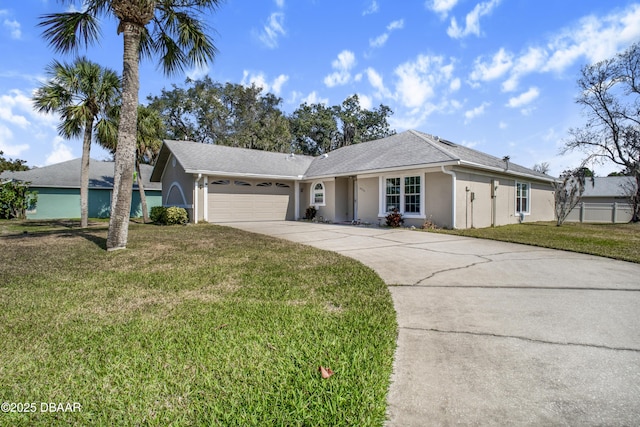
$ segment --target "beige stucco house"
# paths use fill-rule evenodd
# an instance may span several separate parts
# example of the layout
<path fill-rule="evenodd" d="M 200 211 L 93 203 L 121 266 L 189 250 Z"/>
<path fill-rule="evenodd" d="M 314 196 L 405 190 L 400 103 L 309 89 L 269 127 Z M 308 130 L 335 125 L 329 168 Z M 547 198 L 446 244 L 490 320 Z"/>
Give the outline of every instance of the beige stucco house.
<path fill-rule="evenodd" d="M 405 225 L 419 227 L 428 220 L 440 227 L 453 228 L 485 227 L 527 221 L 550 221 L 554 219 L 553 178 L 507 161 L 421 132 L 410 130 L 386 138 L 344 147 L 318 157 L 278 153 L 180 141 L 164 141 L 151 180 L 163 183 L 163 205 L 186 207 L 192 222 L 206 221 L 220 223 L 238 221 L 294 220 L 303 218 L 308 207 L 314 205 L 323 221 L 383 224 L 386 214 L 395 208 L 403 214 Z"/>

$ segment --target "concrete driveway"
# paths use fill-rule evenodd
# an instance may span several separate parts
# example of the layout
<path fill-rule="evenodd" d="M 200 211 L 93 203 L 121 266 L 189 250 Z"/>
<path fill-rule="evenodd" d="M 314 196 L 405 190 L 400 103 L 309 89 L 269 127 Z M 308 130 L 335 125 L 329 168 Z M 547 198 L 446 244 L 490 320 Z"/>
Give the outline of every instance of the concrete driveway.
<path fill-rule="evenodd" d="M 266 234 L 336 252 L 357 259 L 376 271 L 389 286 L 397 313 L 399 334 L 388 404 L 388 426 L 466 425 L 640 425 L 640 265 L 585 255 L 512 244 L 415 231 L 292 222 L 227 224 L 240 229 Z"/>

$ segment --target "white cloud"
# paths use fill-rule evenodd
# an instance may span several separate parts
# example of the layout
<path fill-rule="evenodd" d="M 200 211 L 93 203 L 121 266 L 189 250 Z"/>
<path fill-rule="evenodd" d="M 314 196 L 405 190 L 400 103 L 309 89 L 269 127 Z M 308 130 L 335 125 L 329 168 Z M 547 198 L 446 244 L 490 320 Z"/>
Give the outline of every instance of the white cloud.
<path fill-rule="evenodd" d="M 20 23 L 15 20 L 5 19 L 3 23 L 3 26 L 9 30 L 12 39 L 21 39 L 21 27 Z"/>
<path fill-rule="evenodd" d="M 4 154 L 5 156 L 12 157 L 16 157 L 21 155 L 21 153 L 29 149 L 29 144 L 16 144 L 12 143 L 14 136 L 12 131 L 6 126 L 0 123 L 0 149 Z"/>
<path fill-rule="evenodd" d="M 531 47 L 522 55 L 515 60 L 509 77 L 502 85 L 502 90 L 508 92 L 515 91 L 518 87 L 520 78 L 525 75 L 540 70 L 547 60 L 548 56 L 547 52 L 543 49 L 538 47 Z"/>
<path fill-rule="evenodd" d="M 285 0 L 275 0 L 276 6 L 279 8 L 283 8 L 285 3 Z"/>
<path fill-rule="evenodd" d="M 373 106 L 373 103 L 372 98 L 366 95 L 362 94 L 358 94 L 359 103 L 362 108 L 367 110 L 371 110 Z"/>
<path fill-rule="evenodd" d="M 64 139 L 56 135 L 52 143 L 54 149 L 50 152 L 45 161 L 45 165 L 49 165 L 71 160 L 75 158 L 72 151 L 70 147 L 64 143 Z"/>
<path fill-rule="evenodd" d="M 532 86 L 528 91 L 521 94 L 519 96 L 510 98 L 507 106 L 511 108 L 517 108 L 521 107 L 530 103 L 538 97 L 540 93 L 538 88 Z M 523 114 L 529 114 L 524 112 L 526 111 L 530 112 L 530 110 L 523 110 Z"/>
<path fill-rule="evenodd" d="M 350 70 L 356 65 L 356 62 L 354 53 L 348 50 L 344 50 L 339 53 L 337 58 L 332 63 L 332 68 L 336 71 L 325 77 L 324 82 L 327 87 L 332 87 L 347 84 L 351 78 Z"/>
<path fill-rule="evenodd" d="M 370 39 L 369 42 L 370 47 L 374 48 L 378 48 L 384 46 L 389 38 L 391 32 L 400 29 L 404 28 L 404 19 L 393 21 L 386 27 L 387 31 L 374 39 Z"/>
<path fill-rule="evenodd" d="M 198 66 L 196 67 L 186 73 L 186 75 L 189 79 L 194 80 L 199 80 L 207 76 L 210 70 L 209 66 L 206 64 L 202 64 L 204 65 Z"/>
<path fill-rule="evenodd" d="M 385 86 L 383 81 L 383 77 L 373 68 L 369 67 L 365 71 L 368 80 L 370 84 L 377 92 L 377 96 L 384 97 L 392 97 L 389 90 Z"/>
<path fill-rule="evenodd" d="M 266 25 L 264 26 L 263 31 L 259 36 L 260 41 L 267 47 L 273 49 L 278 46 L 278 38 L 287 34 L 284 28 L 284 21 L 285 15 L 281 12 L 275 12 L 270 15 Z"/>
<path fill-rule="evenodd" d="M 461 80 L 458 78 L 456 78 L 452 80 L 449 86 L 449 87 L 452 92 L 455 92 L 459 90 L 461 86 Z"/>
<path fill-rule="evenodd" d="M 301 103 L 314 104 L 321 104 L 328 105 L 329 101 L 328 98 L 322 98 L 318 95 L 316 91 L 313 91 L 306 97 L 301 100 Z"/>
<path fill-rule="evenodd" d="M 470 76 L 472 81 L 488 81 L 496 79 L 502 76 L 512 68 L 513 64 L 513 54 L 506 52 L 504 48 L 501 48 L 493 57 L 490 63 L 484 62 L 479 58 L 475 60 L 474 68 Z"/>
<path fill-rule="evenodd" d="M 276 95 L 280 94 L 282 87 L 288 80 L 289 76 L 282 74 L 276 77 L 273 81 L 269 82 L 267 78 L 263 72 L 254 73 L 244 70 L 243 73 L 243 77 L 240 83 L 245 86 L 255 85 L 257 87 L 262 88 L 264 93 L 272 93 Z"/>
<path fill-rule="evenodd" d="M 452 38 L 462 38 L 472 34 L 480 37 L 480 18 L 491 13 L 494 8 L 499 5 L 501 0 L 490 0 L 490 1 L 477 4 L 473 10 L 466 15 L 465 22 L 465 27 L 461 29 L 454 16 L 451 20 L 450 26 L 447 30 L 447 34 Z"/>
<path fill-rule="evenodd" d="M 498 124 L 499 129 L 505 129 L 509 126 L 508 125 L 506 122 L 503 121 L 499 122 L 499 126 Z"/>
<path fill-rule="evenodd" d="M 10 93 L 0 96 L 0 122 L 4 122 L 10 124 L 18 126 L 24 129 L 30 126 L 31 122 L 27 119 L 23 113 L 33 116 L 35 113 L 32 107 L 32 103 L 31 98 L 27 97 L 24 93 L 19 90 L 15 89 L 8 92 Z"/>
<path fill-rule="evenodd" d="M 367 9 L 365 9 L 362 13 L 363 17 L 364 16 L 378 12 L 379 8 L 379 6 L 376 0 L 372 0 Z"/>
<path fill-rule="evenodd" d="M 485 113 L 485 109 L 489 106 L 490 106 L 490 103 L 484 102 L 479 106 L 477 107 L 467 111 L 464 114 L 466 121 L 470 120 L 474 118 L 482 115 Z"/>
<path fill-rule="evenodd" d="M 640 38 L 640 4 L 633 4 L 627 8 L 602 17 L 590 16 L 583 18 L 575 26 L 563 30 L 548 43 L 547 47 L 551 53 L 548 61 L 542 71 L 561 72 L 581 58 L 585 58 L 592 63 L 611 57 L 619 51 Z"/>
<path fill-rule="evenodd" d="M 427 8 L 437 13 L 444 19 L 448 14 L 451 9 L 453 9 L 458 2 L 458 0 L 429 0 L 424 4 Z"/>
<path fill-rule="evenodd" d="M 444 57 L 432 57 L 424 55 L 418 55 L 415 61 L 406 62 L 398 66 L 394 72 L 398 79 L 396 83 L 396 88 L 397 96 L 403 106 L 414 108 L 422 106 L 428 100 L 434 97 L 436 88 L 449 83 L 451 79 L 451 75 L 453 68 L 452 64 L 444 64 Z"/>

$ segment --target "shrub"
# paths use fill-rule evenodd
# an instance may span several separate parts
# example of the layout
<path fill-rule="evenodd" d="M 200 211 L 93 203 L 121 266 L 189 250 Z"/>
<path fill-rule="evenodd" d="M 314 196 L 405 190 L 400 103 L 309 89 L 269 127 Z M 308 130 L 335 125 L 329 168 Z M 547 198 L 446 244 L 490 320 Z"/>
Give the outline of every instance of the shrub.
<path fill-rule="evenodd" d="M 150 219 L 155 223 L 166 225 L 182 224 L 186 224 L 188 221 L 188 216 L 187 211 L 183 208 L 172 206 L 170 207 L 156 206 L 151 209 L 150 215 Z"/>
<path fill-rule="evenodd" d="M 34 208 L 37 202 L 37 192 L 30 191 L 28 185 L 30 184 L 12 180 L 0 185 L 0 219 L 22 219 L 26 218 L 26 211 Z"/>
<path fill-rule="evenodd" d="M 402 214 L 397 210 L 399 209 L 393 209 L 393 211 L 391 212 L 385 217 L 386 221 L 386 225 L 392 227 L 399 227 L 404 223 L 404 219 L 402 218 Z"/>
<path fill-rule="evenodd" d="M 310 206 L 306 209 L 305 214 L 305 219 L 310 220 L 311 220 L 315 217 L 317 213 L 317 209 L 313 206 Z"/>

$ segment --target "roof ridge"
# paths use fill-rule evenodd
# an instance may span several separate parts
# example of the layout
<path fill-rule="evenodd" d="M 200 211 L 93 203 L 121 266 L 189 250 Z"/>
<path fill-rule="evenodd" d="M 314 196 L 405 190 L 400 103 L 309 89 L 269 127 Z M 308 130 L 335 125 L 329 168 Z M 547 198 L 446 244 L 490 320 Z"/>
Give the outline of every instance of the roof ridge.
<path fill-rule="evenodd" d="M 411 129 L 407 131 L 409 132 L 421 139 L 433 147 L 451 157 L 452 160 L 456 160 L 460 161 L 461 159 L 460 157 L 455 155 L 451 152 L 440 146 L 438 145 L 440 144 L 435 144 L 431 139 L 427 137 L 427 134 Z"/>

